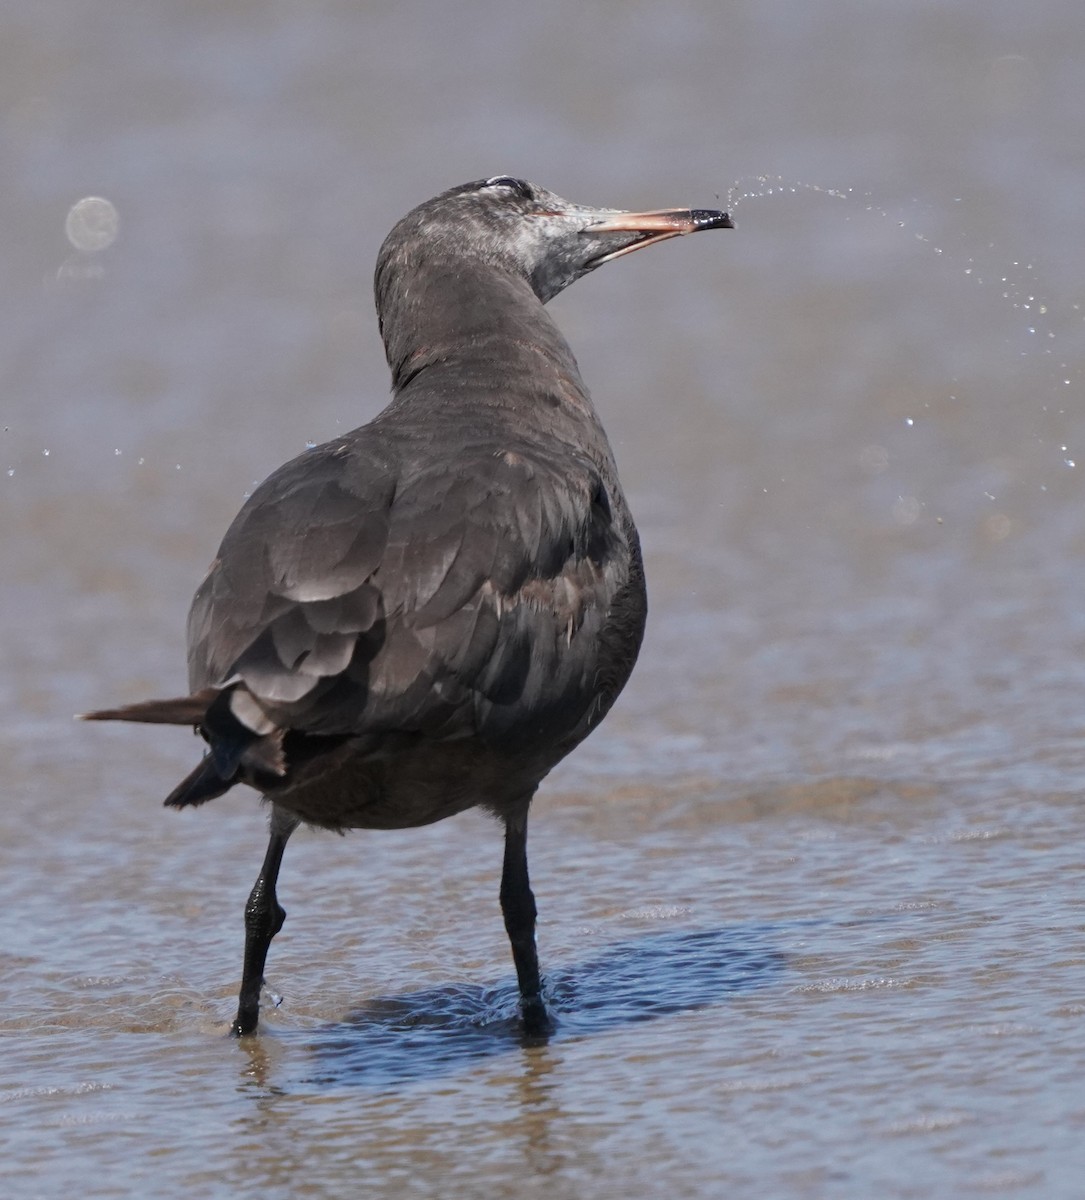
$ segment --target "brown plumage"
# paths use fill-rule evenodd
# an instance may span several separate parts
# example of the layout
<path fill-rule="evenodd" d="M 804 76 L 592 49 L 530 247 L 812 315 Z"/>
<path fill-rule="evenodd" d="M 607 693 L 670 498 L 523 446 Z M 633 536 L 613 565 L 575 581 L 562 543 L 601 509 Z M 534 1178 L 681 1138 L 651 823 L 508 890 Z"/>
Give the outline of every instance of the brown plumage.
<path fill-rule="evenodd" d="M 527 876 L 526 839 L 528 805 L 542 777 L 602 720 L 630 675 L 640 646 L 647 606 L 638 540 L 608 444 L 572 354 L 542 305 L 580 275 L 641 245 L 701 229 L 730 227 L 726 214 L 702 209 L 631 213 L 580 208 L 525 181 L 496 177 L 453 189 L 414 210 L 395 227 L 380 250 L 374 286 L 395 395 L 373 422 L 288 462 L 257 488 L 234 521 L 192 603 L 188 626 L 190 696 L 92 712 L 86 718 L 195 725 L 210 746 L 207 756 L 165 800 L 174 808 L 201 804 L 240 782 L 256 787 L 272 804 L 271 843 L 246 910 L 246 963 L 234 1033 L 255 1030 L 266 952 L 284 917 L 274 887 L 286 840 L 300 821 L 335 830 L 423 825 L 482 804 L 506 823 L 501 900 L 518 975 L 525 1026 L 532 1035 L 548 1030 L 534 944 L 535 907 Z"/>

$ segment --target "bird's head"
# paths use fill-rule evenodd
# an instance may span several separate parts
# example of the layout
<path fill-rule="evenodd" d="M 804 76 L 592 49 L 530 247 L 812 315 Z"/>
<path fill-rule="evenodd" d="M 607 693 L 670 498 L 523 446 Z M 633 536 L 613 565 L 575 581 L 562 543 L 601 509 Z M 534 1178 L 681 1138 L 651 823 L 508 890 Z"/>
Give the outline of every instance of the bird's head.
<path fill-rule="evenodd" d="M 728 213 L 707 209 L 665 209 L 637 212 L 592 208 L 572 203 L 539 186 L 517 178 L 501 175 L 455 187 L 417 207 L 396 225 L 381 248 L 377 269 L 378 293 L 383 279 L 405 267 L 424 268 L 427 261 L 479 261 L 501 272 L 519 275 L 527 280 L 540 300 L 545 303 L 578 278 L 607 262 L 645 246 L 696 231 L 733 227 Z"/>

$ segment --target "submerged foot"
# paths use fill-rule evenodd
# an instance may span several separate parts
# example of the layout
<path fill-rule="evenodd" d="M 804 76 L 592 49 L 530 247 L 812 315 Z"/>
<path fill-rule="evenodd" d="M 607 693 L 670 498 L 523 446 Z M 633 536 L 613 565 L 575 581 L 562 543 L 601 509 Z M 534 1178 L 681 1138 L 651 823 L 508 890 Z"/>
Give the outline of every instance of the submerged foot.
<path fill-rule="evenodd" d="M 546 1040 L 555 1032 L 555 1026 L 540 995 L 535 996 L 522 998 L 521 1004 L 524 1037 L 531 1040 Z"/>

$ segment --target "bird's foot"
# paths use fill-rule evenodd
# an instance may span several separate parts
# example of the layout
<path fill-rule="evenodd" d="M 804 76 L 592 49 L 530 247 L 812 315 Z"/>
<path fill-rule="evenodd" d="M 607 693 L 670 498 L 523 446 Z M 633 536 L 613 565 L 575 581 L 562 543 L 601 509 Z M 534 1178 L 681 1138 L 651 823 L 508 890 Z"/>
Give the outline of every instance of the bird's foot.
<path fill-rule="evenodd" d="M 521 1005 L 524 1038 L 532 1042 L 547 1040 L 555 1031 L 555 1024 L 550 1016 L 540 995 L 536 995 L 529 997 L 522 997 Z"/>
<path fill-rule="evenodd" d="M 239 1011 L 231 1026 L 230 1032 L 231 1036 L 238 1038 L 256 1034 L 258 1022 L 258 1012 L 251 1013 Z"/>

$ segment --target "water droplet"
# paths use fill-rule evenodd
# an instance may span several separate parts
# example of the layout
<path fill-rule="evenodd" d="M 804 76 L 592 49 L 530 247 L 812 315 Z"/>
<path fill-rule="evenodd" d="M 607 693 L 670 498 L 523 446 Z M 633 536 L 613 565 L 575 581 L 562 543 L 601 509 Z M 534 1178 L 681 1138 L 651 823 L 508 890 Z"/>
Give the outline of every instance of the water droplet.
<path fill-rule="evenodd" d="M 1071 459 L 1064 460 L 1066 466 L 1073 469 L 1076 465 L 1075 461 Z"/>
<path fill-rule="evenodd" d="M 914 426 L 914 419 L 909 417 L 910 418 L 905 418 L 905 424 L 909 427 Z"/>
<path fill-rule="evenodd" d="M 119 448 L 115 448 L 114 451 L 114 455 L 117 456 L 121 456 L 122 452 L 123 451 Z"/>
<path fill-rule="evenodd" d="M 91 196 L 80 200 L 69 210 L 65 223 L 65 232 L 69 241 L 75 249 L 88 253 L 94 253 L 105 249 L 115 241 L 119 228 L 119 215 L 114 205 L 107 199 Z"/>
<path fill-rule="evenodd" d="M 10 478 L 15 474 L 15 468 L 10 466 L 7 470 L 7 474 Z"/>
<path fill-rule="evenodd" d="M 50 451 L 47 447 L 42 450 L 42 455 L 46 457 L 50 456 Z"/>
<path fill-rule="evenodd" d="M 143 465 L 145 461 L 144 457 L 141 456 L 138 460 L 138 465 Z"/>

